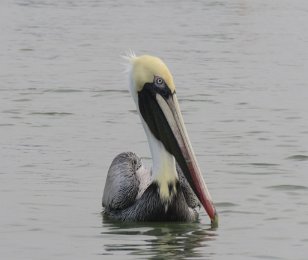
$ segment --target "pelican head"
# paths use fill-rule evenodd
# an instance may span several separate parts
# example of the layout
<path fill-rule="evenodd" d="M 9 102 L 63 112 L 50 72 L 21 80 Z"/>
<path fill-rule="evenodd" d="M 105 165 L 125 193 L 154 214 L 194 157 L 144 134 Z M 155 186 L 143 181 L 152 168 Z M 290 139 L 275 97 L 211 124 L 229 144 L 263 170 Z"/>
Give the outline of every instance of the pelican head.
<path fill-rule="evenodd" d="M 129 58 L 131 64 L 129 73 L 130 79 L 130 90 L 135 102 L 148 139 L 153 161 L 152 173 L 154 182 L 156 182 L 161 200 L 165 203 L 167 208 L 173 197 L 177 192 L 178 174 L 176 170 L 176 161 L 181 168 L 189 184 L 210 217 L 212 224 L 217 225 L 218 220 L 218 216 L 205 182 L 203 178 L 191 145 L 183 120 L 176 95 L 176 88 L 171 74 L 168 68 L 162 60 L 156 57 L 145 55 L 137 57 L 133 55 Z"/>

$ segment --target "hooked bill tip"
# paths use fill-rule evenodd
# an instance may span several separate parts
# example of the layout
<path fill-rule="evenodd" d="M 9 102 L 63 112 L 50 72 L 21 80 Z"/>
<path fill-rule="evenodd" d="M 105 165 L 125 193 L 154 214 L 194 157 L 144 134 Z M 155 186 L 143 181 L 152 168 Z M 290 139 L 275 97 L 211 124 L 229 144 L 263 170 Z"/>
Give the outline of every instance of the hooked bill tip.
<path fill-rule="evenodd" d="M 217 228 L 218 226 L 219 220 L 217 212 L 216 211 L 214 217 L 211 221 L 211 228 Z"/>

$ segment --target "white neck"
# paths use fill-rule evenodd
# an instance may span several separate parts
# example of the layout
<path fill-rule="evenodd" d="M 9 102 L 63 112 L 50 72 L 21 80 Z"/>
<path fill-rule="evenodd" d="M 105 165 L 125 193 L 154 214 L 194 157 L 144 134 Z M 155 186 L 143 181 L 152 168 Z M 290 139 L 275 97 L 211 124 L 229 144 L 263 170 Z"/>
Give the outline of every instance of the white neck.
<path fill-rule="evenodd" d="M 140 115 L 144 128 L 145 132 L 146 132 L 151 153 L 152 157 L 152 161 L 153 163 L 152 168 L 153 180 L 157 182 L 159 186 L 160 190 L 160 196 L 163 200 L 167 200 L 167 201 L 171 199 L 171 193 L 175 193 L 176 191 L 175 183 L 178 178 L 178 175 L 176 169 L 176 164 L 174 156 L 167 151 L 161 141 L 160 141 L 154 137 L 149 128 L 141 116 Z M 169 184 L 171 184 L 172 190 L 170 190 Z"/>

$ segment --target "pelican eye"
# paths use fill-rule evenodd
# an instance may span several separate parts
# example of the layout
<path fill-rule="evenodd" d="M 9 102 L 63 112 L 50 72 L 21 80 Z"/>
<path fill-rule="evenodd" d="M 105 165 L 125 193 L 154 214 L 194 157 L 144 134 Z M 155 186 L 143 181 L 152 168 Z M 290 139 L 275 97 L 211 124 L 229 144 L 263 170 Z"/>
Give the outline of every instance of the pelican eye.
<path fill-rule="evenodd" d="M 158 85 L 163 85 L 164 84 L 164 80 L 160 77 L 156 76 L 158 77 L 155 77 L 155 83 Z"/>
<path fill-rule="evenodd" d="M 158 76 L 154 76 L 154 80 L 153 83 L 155 87 L 157 92 L 160 94 L 165 98 L 167 98 L 171 93 L 166 83 L 163 78 L 162 78 Z"/>

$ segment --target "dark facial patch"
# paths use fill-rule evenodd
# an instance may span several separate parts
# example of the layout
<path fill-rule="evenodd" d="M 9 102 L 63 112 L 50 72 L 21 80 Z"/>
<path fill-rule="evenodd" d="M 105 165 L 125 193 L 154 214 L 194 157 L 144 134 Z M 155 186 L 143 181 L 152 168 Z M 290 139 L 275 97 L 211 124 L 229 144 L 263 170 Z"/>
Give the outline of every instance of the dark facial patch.
<path fill-rule="evenodd" d="M 143 88 L 138 94 L 139 109 L 141 114 L 143 118 L 147 124 L 150 130 L 155 137 L 162 142 L 166 149 L 169 153 L 173 154 L 174 150 L 172 147 L 178 146 L 177 142 L 174 136 L 167 120 L 156 99 L 157 94 L 163 95 L 160 92 L 165 91 L 169 94 L 163 93 L 169 97 L 164 97 L 166 100 L 173 97 L 170 90 L 163 90 L 155 85 L 155 83 L 146 83 Z"/>

